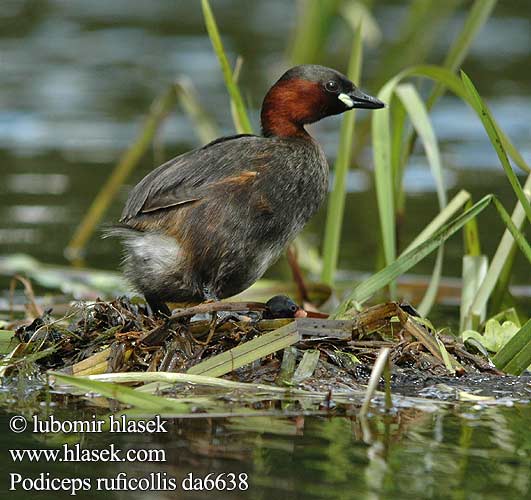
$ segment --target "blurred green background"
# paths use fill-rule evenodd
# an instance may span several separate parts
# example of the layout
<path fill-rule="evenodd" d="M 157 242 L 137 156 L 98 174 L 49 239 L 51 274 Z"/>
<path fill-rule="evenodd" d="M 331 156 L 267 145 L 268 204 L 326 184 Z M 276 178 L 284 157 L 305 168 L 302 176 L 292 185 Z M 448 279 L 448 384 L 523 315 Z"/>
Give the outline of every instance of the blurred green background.
<path fill-rule="evenodd" d="M 49 263 L 64 263 L 63 251 L 78 223 L 124 149 L 133 141 L 153 99 L 177 77 L 190 77 L 199 94 L 201 102 L 220 125 L 221 134 L 233 133 L 227 92 L 206 32 L 199 2 L 166 0 L 90 0 L 3 0 L 0 12 L 0 139 L 0 254 L 23 252 Z M 527 161 L 531 161 L 531 122 L 527 113 L 531 108 L 531 2 L 500 2 L 474 43 L 463 66 L 491 107 L 494 115 Z M 289 51 L 305 2 L 274 0 L 269 1 L 215 0 L 212 4 L 232 64 L 240 54 L 244 59 L 239 85 L 251 112 L 254 128 L 258 130 L 258 114 L 264 93 L 298 55 Z M 421 61 L 441 64 L 471 5 L 470 1 L 434 2 L 368 1 L 382 37 L 365 44 L 362 88 L 375 94 L 386 79 L 402 68 Z M 492 191 L 512 210 L 515 199 L 480 122 L 463 103 L 448 95 L 433 109 L 432 118 L 441 147 L 451 195 L 461 187 L 470 191 L 475 199 Z M 357 167 L 348 177 L 348 195 L 339 265 L 341 269 L 373 271 L 379 240 L 370 150 L 357 155 Z M 417 149 L 406 171 L 407 213 L 403 232 L 406 243 L 438 212 L 434 184 L 421 148 Z M 316 61 L 345 71 L 352 42 L 352 30 L 342 16 L 333 16 L 323 28 L 325 43 L 316 43 Z M 201 144 L 184 112 L 178 108 L 166 121 L 156 141 L 164 146 L 164 158 L 169 158 Z M 120 259 L 119 243 L 94 236 L 88 248 L 87 265 L 116 270 Z M 158 163 L 156 155 L 148 153 L 122 190 L 104 221 L 117 221 L 129 188 Z M 327 119 L 311 128 L 333 163 L 339 135 L 339 117 Z M 485 253 L 492 254 L 504 228 L 497 217 L 485 215 L 482 234 Z M 458 236 L 448 244 L 444 275 L 460 276 L 462 245 Z M 425 10 L 425 31 L 408 34 L 412 3 Z M 323 210 L 306 229 L 306 236 L 318 246 L 322 238 Z M 516 280 L 525 283 L 527 266 L 518 254 Z M 432 258 L 415 268 L 421 272 L 431 272 Z"/>

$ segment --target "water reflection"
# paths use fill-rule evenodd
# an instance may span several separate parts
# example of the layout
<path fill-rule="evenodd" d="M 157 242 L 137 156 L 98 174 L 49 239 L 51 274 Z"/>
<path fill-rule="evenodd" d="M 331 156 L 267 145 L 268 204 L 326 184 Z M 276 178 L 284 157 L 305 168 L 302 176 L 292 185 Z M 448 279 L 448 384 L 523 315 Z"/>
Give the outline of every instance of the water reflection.
<path fill-rule="evenodd" d="M 81 474 L 85 477 L 112 476 L 123 470 L 129 476 L 146 476 L 153 472 L 163 472 L 180 481 L 191 472 L 196 476 L 230 471 L 249 474 L 250 489 L 235 497 L 248 498 L 267 498 L 273 495 L 279 498 L 525 498 L 531 493 L 531 439 L 527 430 L 531 409 L 522 405 L 514 409 L 496 407 L 478 410 L 463 406 L 428 414 L 417 410 L 402 410 L 392 417 L 378 416 L 364 422 L 352 417 L 299 417 L 292 419 L 253 417 L 226 419 L 176 419 L 171 421 L 168 435 L 162 436 L 142 434 L 110 437 L 104 433 L 81 436 L 83 448 L 101 448 L 112 442 L 123 448 L 157 448 L 166 450 L 166 463 L 123 463 L 119 467 L 88 464 L 69 470 L 61 464 L 47 465 L 46 470 L 56 475 Z M 18 447 L 43 447 L 42 443 L 29 436 L 2 433 L 0 438 L 3 449 Z M 45 467 L 41 464 L 27 467 L 27 475 L 36 474 Z M 149 498 L 170 498 L 171 494 L 151 492 Z M 45 441 L 52 448 L 60 446 L 53 439 Z M 114 498 L 125 498 L 125 493 L 114 493 Z M 7 417 L 3 414 L 0 425 L 7 424 Z M 215 498 L 226 498 L 221 494 Z"/>

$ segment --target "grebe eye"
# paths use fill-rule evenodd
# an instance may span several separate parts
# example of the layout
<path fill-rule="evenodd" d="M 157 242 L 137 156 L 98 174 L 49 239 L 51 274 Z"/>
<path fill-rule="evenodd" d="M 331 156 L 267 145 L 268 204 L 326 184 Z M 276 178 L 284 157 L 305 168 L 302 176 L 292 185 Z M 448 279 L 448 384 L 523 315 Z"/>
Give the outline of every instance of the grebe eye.
<path fill-rule="evenodd" d="M 338 83 L 336 81 L 332 80 L 330 81 L 328 81 L 325 85 L 326 90 L 330 92 L 337 92 L 339 89 Z"/>
<path fill-rule="evenodd" d="M 292 312 L 296 312 L 298 310 L 298 306 L 294 304 L 290 306 L 290 311 Z"/>

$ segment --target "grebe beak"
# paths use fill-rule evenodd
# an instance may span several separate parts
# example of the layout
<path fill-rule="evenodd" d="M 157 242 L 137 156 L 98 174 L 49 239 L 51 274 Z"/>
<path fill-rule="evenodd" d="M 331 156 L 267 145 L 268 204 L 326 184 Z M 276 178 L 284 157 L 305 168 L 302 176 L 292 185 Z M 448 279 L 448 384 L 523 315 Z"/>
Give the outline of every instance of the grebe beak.
<path fill-rule="evenodd" d="M 349 108 L 377 109 L 385 107 L 384 103 L 378 99 L 363 92 L 359 89 L 355 88 L 348 93 L 340 93 L 337 98 L 342 102 Z"/>

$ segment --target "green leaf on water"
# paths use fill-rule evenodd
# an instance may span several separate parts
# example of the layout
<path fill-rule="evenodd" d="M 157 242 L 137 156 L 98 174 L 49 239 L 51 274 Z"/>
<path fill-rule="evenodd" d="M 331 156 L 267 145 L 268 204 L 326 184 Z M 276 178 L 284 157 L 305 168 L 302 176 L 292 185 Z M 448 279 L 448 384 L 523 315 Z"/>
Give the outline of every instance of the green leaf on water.
<path fill-rule="evenodd" d="M 131 388 L 112 383 L 89 380 L 85 378 L 71 376 L 55 372 L 49 372 L 54 378 L 58 380 L 93 393 L 97 393 L 109 398 L 115 399 L 121 403 L 133 406 L 137 408 L 152 412 L 157 412 L 168 411 L 180 413 L 186 413 L 190 411 L 188 405 L 182 403 L 177 400 L 139 392 Z"/>
<path fill-rule="evenodd" d="M 495 319 L 490 319 L 486 322 L 484 334 L 480 334 L 479 332 L 472 330 L 467 330 L 462 333 L 462 337 L 464 342 L 471 338 L 478 340 L 485 348 L 491 352 L 496 353 L 519 331 L 520 327 L 512 321 L 506 321 L 501 323 Z"/>
<path fill-rule="evenodd" d="M 514 335 L 496 355 L 493 359 L 494 364 L 501 370 L 507 373 L 515 375 L 520 375 L 525 369 L 531 369 L 531 319 L 529 319 L 518 332 L 517 331 Z"/>

